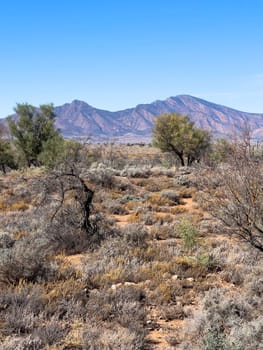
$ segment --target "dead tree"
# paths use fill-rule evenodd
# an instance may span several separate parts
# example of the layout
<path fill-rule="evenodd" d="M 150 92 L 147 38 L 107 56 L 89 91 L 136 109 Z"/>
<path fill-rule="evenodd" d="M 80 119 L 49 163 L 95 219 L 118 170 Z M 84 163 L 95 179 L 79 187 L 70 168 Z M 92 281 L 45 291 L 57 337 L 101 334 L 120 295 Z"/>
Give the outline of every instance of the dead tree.
<path fill-rule="evenodd" d="M 45 206 L 49 208 L 49 219 L 51 223 L 58 221 L 61 223 L 65 222 L 69 223 L 72 227 L 79 228 L 89 233 L 91 233 L 92 226 L 90 220 L 92 201 L 94 193 L 87 185 L 79 173 L 80 172 L 73 166 L 70 168 L 63 168 L 52 172 L 45 178 L 43 196 L 41 202 L 41 206 Z"/>

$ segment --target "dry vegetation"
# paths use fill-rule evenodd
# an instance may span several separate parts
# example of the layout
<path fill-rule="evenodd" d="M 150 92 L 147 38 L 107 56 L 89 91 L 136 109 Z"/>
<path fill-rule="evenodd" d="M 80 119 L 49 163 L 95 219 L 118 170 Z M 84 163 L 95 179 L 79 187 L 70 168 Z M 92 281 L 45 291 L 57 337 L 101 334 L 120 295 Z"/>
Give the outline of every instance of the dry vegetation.
<path fill-rule="evenodd" d="M 14 171 L 0 177 L 0 349 L 6 350 L 47 349 L 51 350 L 96 349 L 108 350 L 113 349 L 137 350 L 150 349 L 253 350 L 262 349 L 263 339 L 262 297 L 263 293 L 262 252 L 251 245 L 233 229 L 233 236 L 220 217 L 214 217 L 213 199 L 222 200 L 220 196 L 211 197 L 211 193 L 226 186 L 215 175 L 216 171 L 211 167 L 177 168 L 169 155 L 159 153 L 157 149 L 146 146 L 121 146 L 110 144 L 76 148 L 54 171 L 47 173 L 41 167 L 22 171 Z"/>

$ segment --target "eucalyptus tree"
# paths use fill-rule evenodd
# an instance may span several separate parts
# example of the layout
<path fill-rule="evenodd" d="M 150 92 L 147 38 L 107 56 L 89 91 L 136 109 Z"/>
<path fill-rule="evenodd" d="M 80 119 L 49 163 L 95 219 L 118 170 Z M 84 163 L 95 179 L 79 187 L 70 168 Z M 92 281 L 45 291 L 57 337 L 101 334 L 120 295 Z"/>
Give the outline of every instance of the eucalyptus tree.
<path fill-rule="evenodd" d="M 9 127 L 12 138 L 22 160 L 27 166 L 33 165 L 38 166 L 44 163 L 48 155 L 52 154 L 56 154 L 60 146 L 63 142 L 63 139 L 59 131 L 55 126 L 55 116 L 54 108 L 52 104 L 41 105 L 37 108 L 26 103 L 24 104 L 17 104 L 15 110 L 16 114 L 15 118 L 9 117 L 8 120 Z"/>
<path fill-rule="evenodd" d="M 200 161 L 201 157 L 206 153 L 210 145 L 210 134 L 206 131 L 196 127 L 192 121 L 186 116 L 174 113 L 169 114 L 163 114 L 157 117 L 156 118 L 152 133 L 153 135 L 153 144 L 165 152 L 170 152 L 180 159 L 181 166 L 190 165 L 195 161 Z"/>

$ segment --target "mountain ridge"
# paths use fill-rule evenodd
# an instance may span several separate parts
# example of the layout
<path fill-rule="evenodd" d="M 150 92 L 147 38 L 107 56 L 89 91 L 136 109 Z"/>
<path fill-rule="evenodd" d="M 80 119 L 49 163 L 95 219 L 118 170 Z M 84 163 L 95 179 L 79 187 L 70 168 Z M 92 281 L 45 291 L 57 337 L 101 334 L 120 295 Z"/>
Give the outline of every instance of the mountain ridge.
<path fill-rule="evenodd" d="M 151 132 L 155 117 L 163 113 L 170 113 L 174 112 L 186 115 L 199 127 L 209 130 L 213 135 L 217 137 L 221 136 L 225 137 L 245 125 L 249 125 L 251 129 L 253 137 L 258 140 L 263 138 L 263 113 L 252 113 L 244 112 L 189 95 L 170 96 L 164 100 L 157 100 L 151 103 L 145 104 L 139 104 L 133 108 L 129 108 L 114 112 L 96 108 L 86 102 L 76 99 L 71 102 L 55 107 L 56 119 L 56 125 L 65 137 L 79 139 L 91 138 L 95 141 L 100 141 L 114 138 L 124 142 L 129 142 L 133 141 L 146 142 L 150 141 L 151 137 Z"/>

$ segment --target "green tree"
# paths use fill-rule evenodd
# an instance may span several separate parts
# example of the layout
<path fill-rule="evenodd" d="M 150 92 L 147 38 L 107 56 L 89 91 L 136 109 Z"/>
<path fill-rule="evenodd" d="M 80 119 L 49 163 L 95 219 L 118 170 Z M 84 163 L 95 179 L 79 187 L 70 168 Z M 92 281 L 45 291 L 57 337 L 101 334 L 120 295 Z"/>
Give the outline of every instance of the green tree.
<path fill-rule="evenodd" d="M 191 165 L 196 159 L 198 162 L 210 146 L 210 134 L 206 131 L 199 128 L 195 127 L 193 122 L 186 116 L 174 113 L 169 114 L 163 114 L 157 117 L 153 129 L 153 144 L 165 152 L 170 152 L 176 155 L 179 159 L 182 166 L 186 165 Z"/>
<path fill-rule="evenodd" d="M 4 174 L 6 173 L 6 169 L 7 167 L 11 168 L 15 168 L 16 166 L 15 160 L 14 158 L 14 154 L 11 143 L 9 141 L 5 136 L 6 131 L 4 126 L 0 125 L 0 169 Z"/>
<path fill-rule="evenodd" d="M 233 146 L 230 142 L 229 140 L 222 138 L 218 138 L 213 142 L 209 156 L 209 159 L 211 163 L 216 165 L 217 164 L 227 161 L 227 159 L 231 158 L 232 155 L 234 151 L 234 147 Z"/>
<path fill-rule="evenodd" d="M 52 153 L 56 152 L 56 148 L 63 140 L 59 131 L 54 127 L 55 117 L 54 108 L 52 104 L 42 105 L 38 108 L 28 104 L 17 104 L 15 111 L 18 117 L 17 119 L 9 117 L 8 120 L 10 132 L 16 146 L 24 163 L 29 166 L 33 165 L 38 166 L 44 163 L 45 159 L 53 159 Z M 48 151 L 49 158 L 47 155 Z"/>

